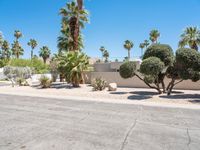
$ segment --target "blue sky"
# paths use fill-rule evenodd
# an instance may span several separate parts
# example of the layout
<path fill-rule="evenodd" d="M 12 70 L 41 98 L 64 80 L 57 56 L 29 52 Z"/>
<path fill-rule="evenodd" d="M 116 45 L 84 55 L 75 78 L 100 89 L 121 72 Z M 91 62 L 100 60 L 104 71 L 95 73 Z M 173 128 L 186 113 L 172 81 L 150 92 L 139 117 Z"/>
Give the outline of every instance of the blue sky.
<path fill-rule="evenodd" d="M 151 29 L 158 29 L 161 33 L 160 42 L 163 43 L 170 44 L 174 50 L 176 50 L 179 37 L 185 27 L 190 26 L 200 26 L 200 17 L 199 13 L 200 7 L 200 0 L 85 0 L 85 7 L 90 11 L 90 23 L 85 26 L 87 27 L 83 30 L 85 42 L 85 47 L 84 51 L 91 57 L 101 56 L 99 49 L 100 46 L 105 46 L 109 51 L 112 58 L 124 58 L 127 54 L 123 47 L 123 42 L 128 39 L 133 41 L 135 46 L 132 51 L 132 56 L 135 57 L 140 55 L 139 43 L 140 43 L 149 38 L 149 33 Z M 47 45 L 55 54 L 57 51 L 57 38 L 59 34 L 60 26 L 60 16 L 58 15 L 59 9 L 65 5 L 70 0 L 0 0 L 0 29 L 3 33 L 5 38 L 10 42 L 13 42 L 13 31 L 17 29 L 23 32 L 24 37 L 20 40 L 25 51 L 24 57 L 30 57 L 30 49 L 27 45 L 28 40 L 31 38 L 38 40 L 39 46 L 35 51 L 37 55 L 40 46 Z"/>

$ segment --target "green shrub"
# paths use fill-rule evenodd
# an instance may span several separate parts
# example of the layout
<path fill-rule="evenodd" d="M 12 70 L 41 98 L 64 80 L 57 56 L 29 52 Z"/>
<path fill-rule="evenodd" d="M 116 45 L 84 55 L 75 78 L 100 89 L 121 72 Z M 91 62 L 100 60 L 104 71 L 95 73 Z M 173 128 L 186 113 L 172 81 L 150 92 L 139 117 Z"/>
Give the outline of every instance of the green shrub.
<path fill-rule="evenodd" d="M 159 75 L 165 67 L 164 63 L 158 58 L 156 57 L 150 57 L 146 59 L 142 62 L 142 63 L 140 67 L 140 72 L 145 75 L 149 75 L 154 76 L 154 77 Z"/>
<path fill-rule="evenodd" d="M 172 48 L 168 45 L 164 44 L 152 44 L 152 45 L 148 47 L 143 57 L 143 61 L 144 60 L 150 57 L 155 57 L 159 58 L 163 63 L 164 61 L 165 66 L 167 66 L 172 65 L 174 60 L 174 56 Z"/>
<path fill-rule="evenodd" d="M 27 79 L 31 77 L 31 69 L 28 67 L 17 67 L 5 66 L 3 70 L 4 75 L 12 82 L 12 85 L 13 87 L 16 81 L 20 86 L 23 82 L 25 82 L 25 79 Z M 23 83 L 25 84 L 27 83 Z"/>
<path fill-rule="evenodd" d="M 4 68 L 2 67 L 7 66 L 8 62 L 8 60 L 6 59 L 0 59 L 0 68 Z"/>
<path fill-rule="evenodd" d="M 154 77 L 150 75 L 145 75 L 144 77 L 144 81 L 150 84 L 154 83 L 155 81 L 155 77 Z"/>
<path fill-rule="evenodd" d="M 200 53 L 195 50 L 187 48 L 181 48 L 177 50 L 176 55 L 176 62 L 178 67 L 183 69 L 186 70 L 183 68 L 192 68 L 193 70 L 200 71 Z"/>
<path fill-rule="evenodd" d="M 121 77 L 125 79 L 131 78 L 135 75 L 136 69 L 136 63 L 134 62 L 126 61 L 128 62 L 124 62 L 120 67 L 119 72 Z"/>
<path fill-rule="evenodd" d="M 31 65 L 33 69 L 34 68 L 33 72 L 36 74 L 42 74 L 49 73 L 49 65 L 43 63 L 43 61 L 39 59 L 35 58 L 33 58 L 32 61 Z"/>
<path fill-rule="evenodd" d="M 42 75 L 39 80 L 40 80 L 40 84 L 42 87 L 43 88 L 50 88 L 52 81 L 52 80 L 47 77 L 48 76 Z"/>
<path fill-rule="evenodd" d="M 93 80 L 95 81 L 92 82 L 92 86 L 94 91 L 101 91 L 105 89 L 107 85 L 107 82 L 101 78 L 97 78 Z"/>
<path fill-rule="evenodd" d="M 8 63 L 9 66 L 18 67 L 29 67 L 31 68 L 33 73 L 37 74 L 41 74 L 49 72 L 49 68 L 48 65 L 45 65 L 42 60 L 36 59 L 38 58 L 33 58 L 32 60 L 28 59 L 11 59 Z"/>
<path fill-rule="evenodd" d="M 19 86 L 29 86 L 28 82 L 23 78 L 17 78 L 16 81 Z"/>

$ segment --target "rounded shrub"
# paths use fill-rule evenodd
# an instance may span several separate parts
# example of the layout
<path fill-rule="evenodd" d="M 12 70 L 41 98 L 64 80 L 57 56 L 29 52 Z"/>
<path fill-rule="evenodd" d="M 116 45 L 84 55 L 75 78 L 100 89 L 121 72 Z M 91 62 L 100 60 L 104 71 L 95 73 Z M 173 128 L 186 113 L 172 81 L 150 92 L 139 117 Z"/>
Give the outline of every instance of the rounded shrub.
<path fill-rule="evenodd" d="M 148 47 L 143 57 L 143 61 L 144 60 L 150 57 L 155 57 L 159 58 L 163 63 L 164 61 L 165 66 L 168 66 L 173 64 L 174 58 L 173 50 L 172 49 L 169 45 L 165 44 L 152 44 L 152 45 Z"/>
<path fill-rule="evenodd" d="M 150 84 L 154 83 L 155 81 L 155 77 L 154 77 L 150 75 L 145 75 L 144 77 L 144 81 Z"/>
<path fill-rule="evenodd" d="M 176 62 L 178 67 L 179 65 L 179 67 L 184 69 L 184 70 L 188 68 L 190 68 L 196 71 L 200 71 L 200 53 L 195 50 L 188 48 L 181 48 L 177 50 L 176 55 Z"/>
<path fill-rule="evenodd" d="M 120 66 L 119 72 L 121 77 L 125 79 L 131 78 L 135 75 L 136 69 L 136 63 L 134 62 L 128 61 L 124 63 Z"/>
<path fill-rule="evenodd" d="M 162 71 L 165 67 L 164 63 L 158 58 L 156 57 L 150 57 L 144 60 L 143 61 L 140 67 L 140 72 L 145 75 L 156 76 L 161 72 L 162 72 Z"/>

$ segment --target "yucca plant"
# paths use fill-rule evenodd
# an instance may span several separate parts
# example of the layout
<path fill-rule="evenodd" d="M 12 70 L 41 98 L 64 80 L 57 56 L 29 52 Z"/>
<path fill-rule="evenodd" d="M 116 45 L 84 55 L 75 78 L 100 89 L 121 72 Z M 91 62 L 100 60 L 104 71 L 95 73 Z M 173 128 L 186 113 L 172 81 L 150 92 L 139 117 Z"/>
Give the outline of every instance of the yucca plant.
<path fill-rule="evenodd" d="M 93 80 L 92 85 L 94 91 L 101 91 L 105 89 L 107 85 L 107 83 L 104 79 L 100 78 L 97 78 Z"/>
<path fill-rule="evenodd" d="M 42 75 L 39 80 L 40 82 L 40 86 L 41 84 L 42 88 L 50 88 L 52 81 L 51 79 L 44 75 Z"/>

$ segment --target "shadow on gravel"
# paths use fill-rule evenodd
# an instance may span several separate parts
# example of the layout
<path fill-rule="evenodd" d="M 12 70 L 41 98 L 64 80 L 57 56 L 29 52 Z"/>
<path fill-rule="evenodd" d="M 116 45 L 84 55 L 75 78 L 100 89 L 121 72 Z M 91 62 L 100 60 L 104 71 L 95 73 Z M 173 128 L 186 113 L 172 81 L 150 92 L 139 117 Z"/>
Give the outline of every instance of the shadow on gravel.
<path fill-rule="evenodd" d="M 130 94 L 143 95 L 147 96 L 154 95 L 158 95 L 158 93 L 157 92 L 145 91 L 133 91 L 135 92 L 130 92 Z"/>
<path fill-rule="evenodd" d="M 189 100 L 189 102 L 196 104 L 200 104 L 200 100 Z"/>
<path fill-rule="evenodd" d="M 142 91 L 136 91 L 134 92 L 130 92 L 131 94 L 135 94 L 128 97 L 129 100 L 145 100 L 150 99 L 153 97 L 151 96 L 158 95 L 158 93 L 156 92 Z"/>
<path fill-rule="evenodd" d="M 119 95 L 129 94 L 127 93 L 129 92 L 110 92 L 110 94 Z"/>
<path fill-rule="evenodd" d="M 177 94 L 175 95 L 169 95 L 171 96 L 165 95 L 159 96 L 160 98 L 171 99 L 183 99 L 181 100 L 192 99 L 193 100 L 194 98 L 195 102 L 197 98 L 199 102 L 200 100 L 200 94 Z"/>

